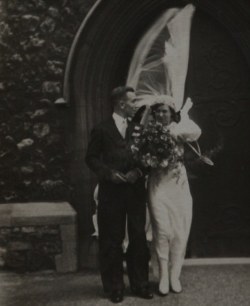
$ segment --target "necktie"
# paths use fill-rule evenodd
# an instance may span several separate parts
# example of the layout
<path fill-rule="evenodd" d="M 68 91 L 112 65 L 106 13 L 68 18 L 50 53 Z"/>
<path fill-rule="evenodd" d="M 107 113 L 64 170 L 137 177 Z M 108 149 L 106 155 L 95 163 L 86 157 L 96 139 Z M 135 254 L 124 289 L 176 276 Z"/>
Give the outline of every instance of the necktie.
<path fill-rule="evenodd" d="M 125 118 L 122 122 L 121 130 L 121 134 L 123 138 L 125 138 L 127 126 L 127 121 Z"/>

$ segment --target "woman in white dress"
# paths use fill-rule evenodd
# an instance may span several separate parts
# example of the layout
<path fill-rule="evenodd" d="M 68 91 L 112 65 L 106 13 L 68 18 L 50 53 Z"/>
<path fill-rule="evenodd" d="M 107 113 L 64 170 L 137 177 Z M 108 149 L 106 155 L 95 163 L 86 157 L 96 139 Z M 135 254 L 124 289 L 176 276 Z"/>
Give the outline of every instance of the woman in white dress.
<path fill-rule="evenodd" d="M 159 294 L 164 296 L 168 294 L 170 288 L 174 293 L 178 293 L 182 291 L 180 280 L 181 271 L 184 260 L 187 242 L 190 230 L 192 215 L 192 202 L 186 170 L 183 163 L 184 143 L 197 140 L 201 133 L 200 128 L 188 117 L 188 110 L 193 104 L 189 100 L 189 105 L 185 110 L 180 112 L 180 118 L 176 121 L 176 113 L 174 104 L 170 96 L 162 96 L 157 99 L 157 103 L 151 108 L 155 120 L 167 126 L 171 135 L 176 139 L 180 158 L 174 168 L 161 168 L 151 169 L 148 180 L 148 201 L 152 225 L 154 246 L 157 256 L 159 267 Z"/>

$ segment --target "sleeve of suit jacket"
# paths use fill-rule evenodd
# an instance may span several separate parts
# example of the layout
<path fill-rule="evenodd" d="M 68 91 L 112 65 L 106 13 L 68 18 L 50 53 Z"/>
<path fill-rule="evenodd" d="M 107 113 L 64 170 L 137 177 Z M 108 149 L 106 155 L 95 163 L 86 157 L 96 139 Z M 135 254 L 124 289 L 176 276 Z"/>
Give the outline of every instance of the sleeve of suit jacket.
<path fill-rule="evenodd" d="M 86 162 L 89 168 L 94 172 L 95 172 L 99 179 L 108 179 L 110 178 L 111 170 L 108 166 L 104 164 L 102 160 L 103 146 L 103 133 L 101 127 L 97 127 L 92 130 L 90 140 L 87 151 L 86 158 Z"/>

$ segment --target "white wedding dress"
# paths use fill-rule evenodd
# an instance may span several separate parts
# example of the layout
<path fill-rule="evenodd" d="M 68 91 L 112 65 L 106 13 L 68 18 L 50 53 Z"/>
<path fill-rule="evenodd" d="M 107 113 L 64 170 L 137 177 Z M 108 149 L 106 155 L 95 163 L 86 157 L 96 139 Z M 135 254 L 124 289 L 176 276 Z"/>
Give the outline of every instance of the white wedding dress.
<path fill-rule="evenodd" d="M 192 215 L 192 197 L 190 193 L 189 185 L 185 167 L 182 162 L 178 162 L 177 167 L 172 170 L 158 169 L 154 169 L 149 176 L 148 181 L 148 196 L 153 235 L 153 240 L 159 266 L 159 289 L 162 294 L 167 294 L 169 290 L 169 279 L 170 281 L 170 288 L 177 292 L 181 292 L 181 287 L 179 279 L 185 255 L 186 247 L 191 225 Z M 178 141 L 178 148 L 184 153 L 183 143 L 189 141 L 195 141 L 199 138 L 201 131 L 199 127 L 186 115 L 179 123 L 171 123 L 169 127 L 170 132 Z"/>

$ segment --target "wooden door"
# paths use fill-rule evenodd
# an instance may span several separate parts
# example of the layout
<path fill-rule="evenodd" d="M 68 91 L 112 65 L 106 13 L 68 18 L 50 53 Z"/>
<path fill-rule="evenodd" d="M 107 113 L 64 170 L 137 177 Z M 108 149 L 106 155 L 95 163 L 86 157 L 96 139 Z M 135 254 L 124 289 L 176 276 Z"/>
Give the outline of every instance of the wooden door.
<path fill-rule="evenodd" d="M 239 47 L 230 34 L 219 22 L 201 11 L 197 10 L 194 17 L 191 35 L 190 61 L 186 89 L 186 95 L 192 97 L 194 104 L 191 115 L 201 127 L 203 132 L 200 141 L 201 149 L 213 159 L 215 166 L 211 167 L 203 164 L 187 155 L 187 161 L 194 204 L 194 215 L 189 247 L 189 257 L 213 257 L 250 256 L 250 70 Z"/>

